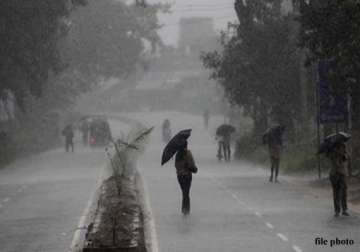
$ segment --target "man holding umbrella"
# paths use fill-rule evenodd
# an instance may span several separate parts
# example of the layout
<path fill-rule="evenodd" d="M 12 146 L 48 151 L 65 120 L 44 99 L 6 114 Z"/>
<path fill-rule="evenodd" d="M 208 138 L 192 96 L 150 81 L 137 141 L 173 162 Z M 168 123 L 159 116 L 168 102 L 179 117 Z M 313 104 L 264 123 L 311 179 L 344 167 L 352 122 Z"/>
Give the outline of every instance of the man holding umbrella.
<path fill-rule="evenodd" d="M 280 161 L 281 156 L 282 144 L 282 136 L 285 130 L 285 126 L 279 125 L 277 125 L 267 130 L 263 136 L 263 142 L 264 144 L 268 144 L 270 159 L 271 159 L 271 174 L 269 180 L 269 182 L 273 182 L 273 179 L 277 184 L 278 182 L 278 177 Z M 275 174 L 275 181 L 274 178 L 274 172 Z"/>
<path fill-rule="evenodd" d="M 162 159 L 162 165 L 171 159 L 176 152 L 175 161 L 175 166 L 178 180 L 182 193 L 182 213 L 187 216 L 190 212 L 190 191 L 192 180 L 192 173 L 197 173 L 197 168 L 191 152 L 187 147 L 188 143 L 187 140 L 191 134 L 191 129 L 181 131 L 176 135 L 172 138 L 165 148 L 163 152 Z"/>
<path fill-rule="evenodd" d="M 319 154 L 325 152 L 331 163 L 330 176 L 329 176 L 333 191 L 333 199 L 334 203 L 335 217 L 338 217 L 341 211 L 343 216 L 349 216 L 348 212 L 347 203 L 347 177 L 348 173 L 347 168 L 348 155 L 347 154 L 345 142 L 349 140 L 351 136 L 348 134 L 343 132 L 339 132 L 326 137 L 320 148 L 318 152 Z"/>
<path fill-rule="evenodd" d="M 216 133 L 216 138 L 218 141 L 218 151 L 217 156 L 220 162 L 224 154 L 224 159 L 229 162 L 231 158 L 231 143 L 230 145 L 231 140 L 231 136 L 236 130 L 234 126 L 227 124 L 222 124 L 217 128 Z"/>

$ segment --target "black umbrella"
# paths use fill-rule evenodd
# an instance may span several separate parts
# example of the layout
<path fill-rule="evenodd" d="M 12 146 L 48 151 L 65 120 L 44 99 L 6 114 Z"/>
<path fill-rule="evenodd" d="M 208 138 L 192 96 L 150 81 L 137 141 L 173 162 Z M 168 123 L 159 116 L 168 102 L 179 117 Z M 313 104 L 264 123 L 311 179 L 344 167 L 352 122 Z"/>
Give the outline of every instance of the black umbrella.
<path fill-rule="evenodd" d="M 273 138 L 280 139 L 280 142 L 282 136 L 285 131 L 285 126 L 281 125 L 274 125 L 274 126 L 267 129 L 263 135 L 263 144 L 267 144 L 269 142 L 269 138 L 271 137 Z"/>
<path fill-rule="evenodd" d="M 347 133 L 343 132 L 339 132 L 330 135 L 325 138 L 323 143 L 320 146 L 318 150 L 318 154 L 330 152 L 336 145 L 340 143 L 344 143 L 351 139 L 351 135 Z"/>
<path fill-rule="evenodd" d="M 285 126 L 277 124 L 278 125 L 275 125 L 269 128 L 266 132 L 269 134 L 283 134 L 285 130 Z"/>
<path fill-rule="evenodd" d="M 234 126 L 227 124 L 223 124 L 219 126 L 216 131 L 216 135 L 219 136 L 224 136 L 229 135 L 235 132 L 236 130 Z"/>
<path fill-rule="evenodd" d="M 192 129 L 187 129 L 185 130 L 183 130 L 178 133 L 170 140 L 166 146 L 163 151 L 161 162 L 161 165 L 163 165 L 171 159 L 177 151 L 183 148 L 186 143 L 187 139 L 190 137 Z"/>

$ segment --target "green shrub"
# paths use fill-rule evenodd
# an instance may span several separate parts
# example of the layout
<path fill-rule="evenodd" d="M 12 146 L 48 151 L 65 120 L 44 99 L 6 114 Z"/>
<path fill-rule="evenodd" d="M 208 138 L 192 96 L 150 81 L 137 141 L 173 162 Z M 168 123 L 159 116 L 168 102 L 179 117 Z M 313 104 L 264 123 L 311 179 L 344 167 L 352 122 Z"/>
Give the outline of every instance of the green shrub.
<path fill-rule="evenodd" d="M 285 146 L 282 154 L 280 166 L 281 171 L 287 173 L 299 173 L 310 172 L 317 173 L 318 161 L 316 153 L 316 149 L 312 143 L 308 143 L 301 146 L 289 145 L 291 146 Z M 245 159 L 256 163 L 261 164 L 268 166 L 270 163 L 268 151 L 268 147 L 262 144 L 261 137 L 256 137 L 249 135 L 245 135 L 247 136 L 243 136 L 236 141 L 235 153 L 234 154 L 237 159 Z M 329 169 L 329 162 L 325 156 L 321 155 L 320 158 L 322 173 L 327 173 Z"/>
<path fill-rule="evenodd" d="M 249 135 L 244 135 L 237 140 L 236 143 L 234 156 L 238 159 L 244 159 L 263 164 L 267 162 L 268 156 L 267 147 L 262 145 L 261 144 L 261 138 L 254 136 L 256 137 Z"/>

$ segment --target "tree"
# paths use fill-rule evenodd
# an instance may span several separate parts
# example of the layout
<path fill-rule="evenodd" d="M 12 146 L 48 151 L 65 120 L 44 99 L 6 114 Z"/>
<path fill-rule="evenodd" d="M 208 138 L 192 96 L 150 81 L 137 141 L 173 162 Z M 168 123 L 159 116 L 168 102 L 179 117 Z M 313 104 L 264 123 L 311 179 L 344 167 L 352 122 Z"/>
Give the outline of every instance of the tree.
<path fill-rule="evenodd" d="M 105 0 L 100 1 L 96 0 L 90 0 L 88 6 L 77 10 L 72 16 L 72 28 L 69 35 L 68 44 L 64 45 L 66 56 L 69 60 L 70 69 L 74 69 L 80 73 L 89 82 L 97 83 L 100 78 L 121 77 L 130 73 L 136 69 L 139 64 L 144 58 L 144 53 L 146 46 L 151 47 L 154 52 L 156 47 L 163 45 L 157 32 L 160 27 L 158 22 L 157 13 L 167 9 L 166 5 L 157 4 L 153 5 L 139 6 L 137 3 L 128 5 L 121 1 Z"/>
<path fill-rule="evenodd" d="M 360 154 L 360 87 L 359 83 L 360 79 L 360 29 L 360 2 L 356 0 L 309 0 L 311 1 L 298 0 L 300 11 L 300 15 L 298 19 L 301 25 L 300 46 L 308 49 L 309 53 L 307 56 L 308 64 L 315 64 L 322 60 L 329 60 L 333 62 L 332 67 L 332 74 L 329 76 L 330 82 L 335 93 L 345 95 L 349 90 L 352 98 L 352 114 L 353 136 L 354 140 L 353 149 L 354 157 L 359 158 Z"/>
<path fill-rule="evenodd" d="M 235 6 L 240 23 L 237 27 L 237 34 L 228 39 L 223 34 L 223 51 L 204 54 L 202 57 L 205 67 L 212 69 L 212 78 L 217 79 L 224 88 L 227 96 L 232 103 L 245 108 L 253 118 L 255 123 L 255 134 L 261 134 L 266 128 L 269 120 L 286 125 L 289 131 L 294 130 L 294 120 L 299 119 L 298 111 L 301 104 L 298 94 L 300 89 L 299 80 L 299 51 L 296 46 L 296 33 L 294 28 L 295 24 L 291 15 L 282 15 L 281 10 L 281 0 L 255 0 L 253 1 L 236 1 Z"/>
<path fill-rule="evenodd" d="M 65 67 L 59 56 L 58 45 L 59 38 L 63 37 L 66 33 L 68 29 L 68 22 L 67 18 L 72 10 L 76 6 L 85 4 L 85 0 L 59 0 L 55 1 L 51 0 L 1 0 L 0 5 L 0 77 L 1 81 L 0 88 L 0 99 L 7 90 L 12 92 L 15 96 L 19 104 L 23 104 L 24 95 L 28 90 L 33 95 L 40 97 L 42 88 L 48 77 L 50 72 L 58 73 Z"/>
<path fill-rule="evenodd" d="M 91 84 L 99 77 L 122 76 L 137 69 L 138 63 L 142 63 L 144 52 L 148 44 L 154 47 L 161 45 L 161 40 L 157 33 L 159 26 L 156 15 L 158 11 L 167 9 L 164 5 L 153 5 L 139 6 L 135 4 L 127 5 L 120 1 L 101 0 L 1 0 L 0 5 L 0 98 L 6 102 L 9 92 L 15 95 L 17 102 L 23 109 L 25 113 L 18 111 L 15 119 L 0 125 L 0 130 L 5 131 L 11 145 L 11 150 L 0 150 L 6 152 L 3 156 L 15 153 L 49 147 L 49 143 L 58 133 L 58 125 L 64 113 L 69 110 L 78 94 L 90 89 Z M 87 4 L 90 6 L 79 8 Z"/>

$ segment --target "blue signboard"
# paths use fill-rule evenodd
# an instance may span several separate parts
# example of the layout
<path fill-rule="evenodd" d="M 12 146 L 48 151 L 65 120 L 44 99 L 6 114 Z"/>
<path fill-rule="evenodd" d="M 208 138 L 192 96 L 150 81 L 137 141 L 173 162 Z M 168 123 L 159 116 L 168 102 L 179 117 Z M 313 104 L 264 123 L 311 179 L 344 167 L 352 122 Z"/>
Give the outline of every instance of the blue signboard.
<path fill-rule="evenodd" d="M 347 101 L 346 96 L 337 95 L 332 91 L 329 79 L 329 73 L 331 70 L 331 63 L 328 61 L 321 61 L 318 68 L 319 74 L 318 86 L 319 90 L 319 99 L 320 113 L 319 115 L 320 123 L 337 123 L 346 122 L 348 113 L 347 105 Z"/>

